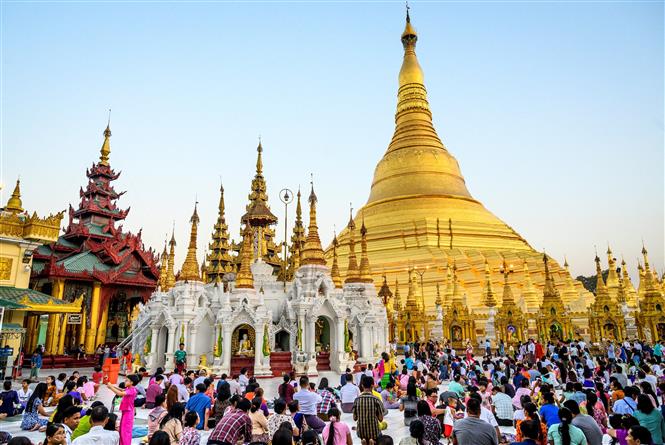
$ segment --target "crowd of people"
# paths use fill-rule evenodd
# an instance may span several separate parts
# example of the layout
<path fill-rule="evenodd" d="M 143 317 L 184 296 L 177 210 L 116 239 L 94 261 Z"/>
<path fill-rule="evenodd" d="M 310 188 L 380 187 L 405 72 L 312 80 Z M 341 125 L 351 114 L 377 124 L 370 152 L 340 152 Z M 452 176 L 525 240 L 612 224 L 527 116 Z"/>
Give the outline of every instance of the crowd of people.
<path fill-rule="evenodd" d="M 399 440 L 400 445 L 497 445 L 501 443 L 520 445 L 632 445 L 663 444 L 665 436 L 665 381 L 661 342 L 651 346 L 641 342 L 608 343 L 593 350 L 583 340 L 543 344 L 533 341 L 508 347 L 484 345 L 481 356 L 470 345 L 460 354 L 449 344 L 434 342 L 406 345 L 398 357 L 395 345 L 381 355 L 379 362 L 346 370 L 335 383 L 321 377 L 316 383 L 305 376 L 285 375 L 275 394 L 266 394 L 264 387 L 244 369 L 237 375 L 211 375 L 205 370 L 186 370 L 181 361 L 170 373 L 159 367 L 149 374 L 142 367 L 137 374 L 128 374 L 120 385 L 108 384 L 98 366 L 90 378 L 78 374 L 50 376 L 32 388 L 26 379 L 18 391 L 6 380 L 0 399 L 0 417 L 21 416 L 21 429 L 44 432 L 43 445 L 131 445 L 133 436 L 150 445 L 235 445 L 240 442 L 255 445 L 351 445 L 356 436 L 363 444 L 392 445 L 387 418 L 408 427 L 408 436 Z M 147 425 L 134 425 L 136 408 L 147 409 Z M 5 438 L 12 445 L 31 445 L 26 437 Z M 110 403 L 98 400 L 101 389 L 112 397 Z"/>

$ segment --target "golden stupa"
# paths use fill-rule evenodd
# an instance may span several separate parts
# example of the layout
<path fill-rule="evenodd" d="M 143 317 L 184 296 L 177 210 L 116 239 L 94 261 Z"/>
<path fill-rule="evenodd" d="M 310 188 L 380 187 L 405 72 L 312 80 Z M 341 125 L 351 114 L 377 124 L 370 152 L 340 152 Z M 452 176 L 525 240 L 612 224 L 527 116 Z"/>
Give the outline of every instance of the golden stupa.
<path fill-rule="evenodd" d="M 401 38 L 405 52 L 400 72 L 394 135 L 383 157 L 376 167 L 368 201 L 358 212 L 354 219 L 363 218 L 367 231 L 368 253 L 374 282 L 380 287 L 386 274 L 390 281 L 409 282 L 409 268 L 416 269 L 415 284 L 419 296 L 424 295 L 427 309 L 433 311 L 436 297 L 436 284 L 449 280 L 447 270 L 455 262 L 460 283 L 463 287 L 469 309 L 485 310 L 483 294 L 487 261 L 493 286 L 503 287 L 502 276 L 499 272 L 505 260 L 513 269 L 509 282 L 515 291 L 516 298 L 527 311 L 536 312 L 541 302 L 545 278 L 542 253 L 537 252 L 516 231 L 485 208 L 468 190 L 457 160 L 445 147 L 434 128 L 422 70 L 415 53 L 417 35 L 407 11 L 406 26 Z M 562 292 L 565 303 L 582 312 L 591 297 L 577 281 L 574 285 L 577 292 Z M 338 261 L 344 278 L 348 262 L 349 238 L 347 229 L 338 236 Z M 550 261 L 550 270 L 558 286 L 565 288 L 569 274 L 554 261 Z M 326 252 L 327 263 L 332 264 L 332 246 Z"/>

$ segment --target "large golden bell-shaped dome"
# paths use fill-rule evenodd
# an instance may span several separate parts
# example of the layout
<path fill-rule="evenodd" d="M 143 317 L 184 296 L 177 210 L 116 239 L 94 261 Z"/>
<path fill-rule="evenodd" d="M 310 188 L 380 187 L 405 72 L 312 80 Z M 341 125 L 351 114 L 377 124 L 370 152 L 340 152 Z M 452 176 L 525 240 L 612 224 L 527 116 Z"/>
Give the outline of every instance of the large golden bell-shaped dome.
<path fill-rule="evenodd" d="M 375 168 L 369 199 L 356 215 L 356 219 L 362 214 L 367 230 L 368 255 L 375 283 L 381 285 L 383 273 L 408 283 L 407 269 L 412 266 L 426 272 L 423 276 L 424 298 L 431 309 L 435 300 L 436 284 L 445 280 L 448 265 L 455 262 L 471 308 L 483 308 L 482 293 L 486 260 L 493 270 L 498 270 L 505 258 L 521 271 L 523 264 L 531 264 L 534 286 L 541 287 L 544 283 L 541 262 L 542 255 L 534 250 L 519 234 L 489 211 L 470 194 L 457 161 L 440 140 L 432 123 L 432 115 L 427 98 L 423 71 L 416 57 L 417 34 L 407 14 L 406 26 L 401 38 L 404 50 L 404 56 L 400 73 L 394 135 L 384 155 Z M 340 234 L 338 252 L 340 269 L 345 277 L 349 248 L 348 228 Z M 562 280 L 567 273 L 553 262 L 553 274 Z M 329 248 L 325 255 L 330 264 L 333 250 Z M 499 273 L 492 277 L 497 286 L 501 285 Z M 530 309 L 535 310 L 536 300 L 531 296 Z"/>

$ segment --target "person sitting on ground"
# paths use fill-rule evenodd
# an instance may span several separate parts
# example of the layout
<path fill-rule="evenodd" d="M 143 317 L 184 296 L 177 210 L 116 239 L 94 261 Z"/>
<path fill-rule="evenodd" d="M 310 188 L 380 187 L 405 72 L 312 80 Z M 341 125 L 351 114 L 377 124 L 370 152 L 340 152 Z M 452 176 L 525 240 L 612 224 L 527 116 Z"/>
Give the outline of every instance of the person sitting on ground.
<path fill-rule="evenodd" d="M 58 423 L 52 423 L 44 427 L 45 435 L 45 439 L 42 445 L 66 445 L 65 429 L 63 425 Z"/>
<path fill-rule="evenodd" d="M 350 374 L 346 374 L 346 383 L 342 386 L 340 390 L 341 406 L 342 412 L 347 413 L 352 413 L 353 408 L 353 404 L 356 399 L 361 393 L 359 388 L 353 382 L 353 376 Z"/>
<path fill-rule="evenodd" d="M 353 442 L 350 429 L 347 424 L 341 421 L 341 412 L 335 407 L 333 407 L 329 410 L 328 415 L 329 423 L 324 428 L 322 435 L 325 445 L 352 445 Z"/>
<path fill-rule="evenodd" d="M 513 406 L 511 397 L 505 394 L 501 386 L 496 386 L 492 388 L 492 396 L 491 403 L 493 412 L 497 420 L 498 426 L 512 426 L 513 422 Z"/>
<path fill-rule="evenodd" d="M 437 444 L 442 435 L 441 424 L 432 414 L 430 405 L 428 401 L 420 400 L 417 404 L 417 411 L 418 415 L 417 419 L 423 423 L 425 427 L 425 433 L 424 438 L 425 442 L 432 444 Z"/>
<path fill-rule="evenodd" d="M 383 421 L 383 416 L 384 408 L 380 398 L 376 398 L 373 393 L 374 379 L 369 376 L 363 376 L 361 380 L 363 391 L 361 395 L 355 400 L 353 408 L 353 419 L 357 422 L 356 429 L 357 434 L 360 439 L 368 442 L 371 440 L 376 441 L 380 433 L 381 422 Z"/>
<path fill-rule="evenodd" d="M 603 433 L 593 417 L 589 415 L 583 414 L 580 411 L 579 405 L 573 400 L 564 401 L 564 406 L 570 410 L 573 416 L 572 425 L 573 425 L 581 429 L 586 438 L 588 445 L 602 445 Z"/>
<path fill-rule="evenodd" d="M 48 419 L 38 417 L 41 416 L 47 417 L 48 415 L 43 406 L 43 398 L 46 393 L 47 387 L 46 383 L 39 383 L 36 386 L 31 396 L 26 405 L 21 424 L 21 430 L 35 431 L 38 430 L 45 431 Z M 64 436 L 64 428 L 63 430 L 63 438 Z"/>
<path fill-rule="evenodd" d="M 381 395 L 385 410 L 386 409 L 398 409 L 401 403 L 396 397 L 394 389 L 395 384 L 391 381 L 388 381 L 385 386 L 385 390 L 381 391 Z"/>
<path fill-rule="evenodd" d="M 587 440 L 582 430 L 572 424 L 573 417 L 571 411 L 567 408 L 563 407 L 559 409 L 558 415 L 560 419 L 560 423 L 554 424 L 548 428 L 548 440 L 551 445 L 587 445 Z"/>
<path fill-rule="evenodd" d="M 290 424 L 292 428 L 292 432 L 296 432 L 294 433 L 299 436 L 299 432 L 294 421 L 293 417 L 285 413 L 287 406 L 285 400 L 280 398 L 274 401 L 274 413 L 268 417 L 268 435 L 271 439 L 280 427 L 285 422 Z"/>
<path fill-rule="evenodd" d="M 522 421 L 519 428 L 519 432 L 521 436 L 521 440 L 516 439 L 516 441 L 511 443 L 511 445 L 538 445 L 542 443 L 540 437 L 540 422 L 533 420 Z"/>
<path fill-rule="evenodd" d="M 293 400 L 293 396 L 295 392 L 294 388 L 290 383 L 290 376 L 287 374 L 283 374 L 283 383 L 279 385 L 278 389 L 278 393 L 279 397 L 283 399 L 287 404 Z"/>
<path fill-rule="evenodd" d="M 318 393 L 322 398 L 321 402 L 317 404 L 317 415 L 323 422 L 328 421 L 327 413 L 332 407 L 336 407 L 336 397 L 334 393 L 330 387 L 327 378 L 324 377 L 320 379 L 318 390 Z"/>
<path fill-rule="evenodd" d="M 21 412 L 15 407 L 20 404 L 20 403 L 17 391 L 12 389 L 12 385 L 10 380 L 4 380 L 3 387 L 4 391 L 0 395 L 0 419 L 8 417 L 13 417 Z"/>
<path fill-rule="evenodd" d="M 181 403 L 174 404 L 160 423 L 160 430 L 166 432 L 168 435 L 171 445 L 178 445 L 182 434 L 183 428 L 182 421 L 185 411 L 185 405 Z M 152 438 L 154 439 L 156 432 Z"/>
<path fill-rule="evenodd" d="M 251 402 L 243 398 L 238 402 L 236 410 L 232 413 L 225 415 L 215 427 L 208 439 L 208 445 L 214 445 L 235 444 L 241 439 L 246 443 L 251 442 L 252 432 L 252 422 L 250 418 L 247 414 L 251 406 Z"/>
<path fill-rule="evenodd" d="M 421 420 L 415 419 L 410 423 L 409 428 L 409 436 L 405 437 L 400 440 L 399 445 L 423 445 L 424 443 L 425 427 Z"/>
<path fill-rule="evenodd" d="M 480 419 L 481 409 L 481 401 L 476 398 L 470 398 L 467 403 L 466 417 L 455 422 L 452 435 L 454 444 L 463 445 L 498 445 L 498 438 L 495 429 L 488 423 Z"/>
<path fill-rule="evenodd" d="M 155 400 L 153 404 L 154 406 L 148 414 L 148 434 L 147 436 L 148 442 L 152 436 L 159 428 L 159 426 L 164 417 L 169 413 L 166 407 L 166 399 L 164 394 L 158 394 L 155 398 Z"/>
<path fill-rule="evenodd" d="M 197 432 L 197 424 L 200 424 L 199 416 L 196 411 L 191 411 L 186 413 L 184 420 L 184 426 L 179 443 L 179 445 L 199 445 L 201 437 L 201 433 Z"/>
<path fill-rule="evenodd" d="M 639 426 L 632 426 L 630 429 L 626 438 L 628 444 L 633 445 L 650 445 L 653 443 L 651 434 L 647 428 L 637 425 Z"/>
<path fill-rule="evenodd" d="M 161 386 L 164 379 L 164 375 L 157 375 L 149 381 L 149 385 L 146 391 L 145 403 L 144 407 L 148 409 L 153 409 L 156 405 L 156 397 L 163 394 L 164 392 Z"/>
<path fill-rule="evenodd" d="M 299 403 L 300 411 L 304 416 L 308 426 L 316 431 L 319 435 L 326 424 L 317 416 L 317 405 L 322 402 L 322 397 L 317 393 L 309 389 L 309 380 L 307 376 L 302 376 L 300 379 L 300 390 L 295 393 L 294 397 Z"/>
<path fill-rule="evenodd" d="M 295 441 L 294 440 L 293 431 L 287 427 L 290 425 L 287 423 L 283 423 L 273 436 L 271 436 L 272 445 L 294 445 Z"/>
<path fill-rule="evenodd" d="M 199 422 L 195 427 L 200 430 L 208 430 L 207 424 L 209 416 L 209 413 L 212 401 L 205 393 L 206 387 L 204 383 L 199 383 L 196 387 L 197 393 L 189 399 L 186 405 L 186 409 L 188 412 L 193 411 L 197 413 L 199 418 Z"/>
<path fill-rule="evenodd" d="M 101 403 L 91 408 L 85 417 L 89 417 L 91 427 L 89 431 L 73 440 L 72 445 L 118 445 L 120 439 L 119 434 L 116 430 L 111 431 L 104 429 L 109 420 L 109 414 L 108 409 Z M 78 431 L 78 427 L 74 432 Z"/>
<path fill-rule="evenodd" d="M 95 401 L 86 412 L 84 416 L 81 417 L 78 425 L 74 431 L 72 435 L 72 440 L 76 440 L 77 438 L 89 432 L 92 426 L 91 412 L 93 408 L 99 406 L 103 406 L 103 402 L 99 401 Z"/>
<path fill-rule="evenodd" d="M 149 445 L 169 445 L 171 444 L 170 439 L 167 433 L 163 431 L 156 431 L 154 435 L 151 438 L 148 444 Z"/>
<path fill-rule="evenodd" d="M 69 445 L 71 445 L 73 432 L 77 427 L 80 421 L 81 413 L 81 408 L 77 406 L 70 406 L 63 412 L 62 417 L 62 423 L 65 429 L 66 443 Z"/>
<path fill-rule="evenodd" d="M 252 443 L 261 443 L 266 444 L 269 442 L 268 425 L 268 421 L 261 408 L 262 401 L 258 398 L 254 398 L 251 403 L 250 411 L 248 414 L 252 422 Z"/>

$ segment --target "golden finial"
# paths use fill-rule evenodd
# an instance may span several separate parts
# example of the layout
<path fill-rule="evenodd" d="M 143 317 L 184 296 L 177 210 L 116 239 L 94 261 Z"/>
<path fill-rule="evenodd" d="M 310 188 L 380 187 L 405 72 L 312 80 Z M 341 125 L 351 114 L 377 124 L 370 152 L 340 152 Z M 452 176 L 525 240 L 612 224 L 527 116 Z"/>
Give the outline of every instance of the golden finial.
<path fill-rule="evenodd" d="M 596 288 L 596 292 L 597 294 L 600 290 L 606 288 L 605 283 L 602 275 L 602 271 L 600 263 L 600 259 L 596 254 L 595 260 L 597 276 Z"/>
<path fill-rule="evenodd" d="M 371 274 L 370 266 L 368 257 L 367 246 L 367 231 L 364 220 L 364 210 L 361 214 L 362 216 L 362 220 L 360 232 L 361 234 L 361 259 L 359 269 L 360 277 L 360 281 L 367 283 L 372 283 L 373 281 Z"/>
<path fill-rule="evenodd" d="M 316 210 L 317 198 L 313 186 L 313 179 L 311 182 L 311 190 L 309 198 L 310 209 L 308 233 L 305 242 L 301 257 L 302 257 L 301 265 L 325 265 L 326 263 L 323 251 L 318 233 L 318 229 L 316 215 Z"/>
<path fill-rule="evenodd" d="M 111 149 L 110 148 L 110 138 L 112 134 L 110 128 L 110 121 L 111 109 L 109 109 L 108 121 L 106 129 L 104 131 L 104 141 L 102 146 L 100 150 L 100 164 L 105 166 L 109 166 L 109 157 Z"/>
<path fill-rule="evenodd" d="M 168 266 L 168 260 L 167 241 L 165 237 L 164 248 L 160 258 L 160 273 L 158 283 L 159 287 L 161 291 L 165 291 L 166 289 L 167 274 Z"/>
<path fill-rule="evenodd" d="M 251 289 L 254 287 L 253 276 L 250 266 L 252 259 L 252 231 L 250 226 L 247 223 L 243 232 L 243 240 L 240 255 L 241 264 L 236 277 L 235 288 L 241 288 Z"/>
<path fill-rule="evenodd" d="M 175 250 L 176 242 L 174 233 L 175 229 L 175 221 L 173 224 L 171 240 L 169 242 L 169 253 L 167 263 L 167 273 L 165 281 L 165 291 L 171 289 L 175 284 L 175 272 L 174 268 L 175 254 Z"/>
<path fill-rule="evenodd" d="M 201 281 L 200 272 L 197 257 L 197 228 L 199 221 L 197 209 L 198 202 L 195 202 L 194 211 L 190 219 L 191 226 L 190 237 L 187 254 L 180 273 L 180 279 L 186 281 Z"/>
<path fill-rule="evenodd" d="M 4 210 L 8 212 L 15 213 L 20 213 L 24 211 L 22 204 L 20 186 L 20 179 L 17 179 L 16 184 L 11 196 L 8 201 L 6 206 Z"/>
<path fill-rule="evenodd" d="M 486 280 L 485 287 L 485 300 L 484 302 L 487 307 L 491 308 L 496 306 L 497 302 L 492 288 L 491 277 L 491 270 L 487 259 L 485 259 L 485 282 Z"/>
<path fill-rule="evenodd" d="M 335 231 L 332 243 L 333 249 L 333 261 L 331 269 L 331 277 L 334 284 L 336 288 L 342 288 L 343 284 L 341 278 L 338 263 L 338 255 L 337 250 L 339 243 Z"/>
<path fill-rule="evenodd" d="M 259 143 L 257 149 L 256 173 L 258 175 L 262 175 L 263 166 L 262 159 L 262 154 L 263 150 L 260 136 L 259 138 Z"/>
<path fill-rule="evenodd" d="M 394 301 L 394 305 L 395 311 L 399 312 L 403 310 L 402 303 L 401 305 L 401 300 L 399 290 L 399 284 L 397 276 L 395 279 L 395 288 Z"/>
<path fill-rule="evenodd" d="M 567 271 L 569 267 L 569 265 L 567 261 L 567 256 L 564 255 L 564 267 Z"/>
<path fill-rule="evenodd" d="M 355 240 L 354 238 L 355 224 L 353 220 L 353 209 L 354 208 L 350 207 L 350 217 L 349 222 L 347 227 L 349 234 L 349 248 L 348 263 L 347 272 L 346 276 L 345 283 L 356 283 L 360 281 L 360 275 L 357 260 L 355 253 Z"/>

